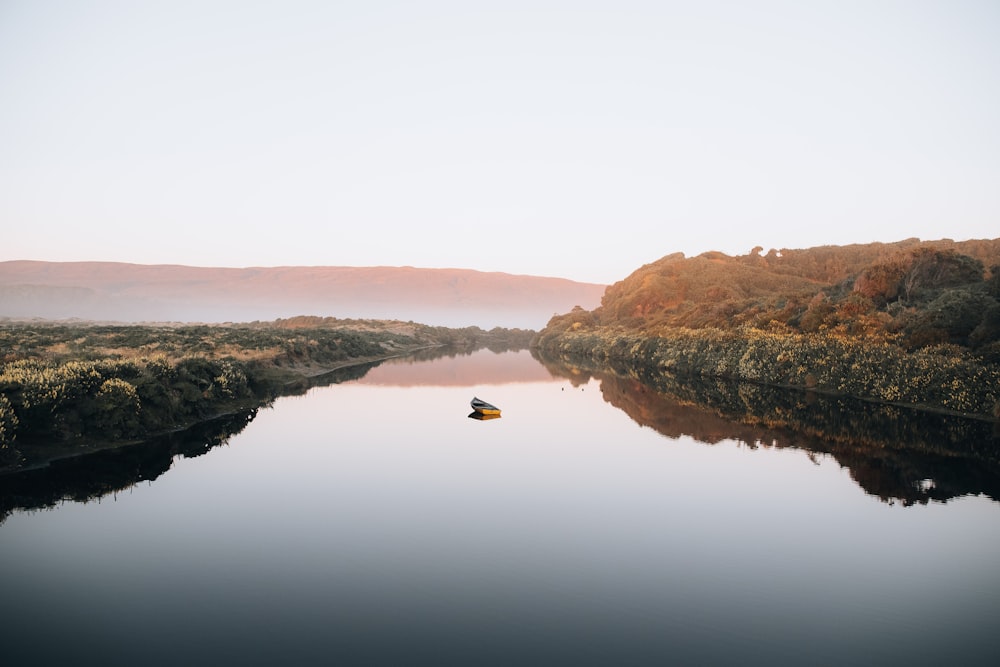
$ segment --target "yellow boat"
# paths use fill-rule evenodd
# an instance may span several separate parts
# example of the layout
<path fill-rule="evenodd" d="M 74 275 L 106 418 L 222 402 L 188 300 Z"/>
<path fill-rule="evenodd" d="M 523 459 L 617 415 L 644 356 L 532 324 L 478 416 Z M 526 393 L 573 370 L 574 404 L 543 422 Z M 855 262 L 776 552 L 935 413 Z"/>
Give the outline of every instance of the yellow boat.
<path fill-rule="evenodd" d="M 485 416 L 499 416 L 501 412 L 499 408 L 476 397 L 474 397 L 470 403 L 472 408 L 475 412 Z"/>

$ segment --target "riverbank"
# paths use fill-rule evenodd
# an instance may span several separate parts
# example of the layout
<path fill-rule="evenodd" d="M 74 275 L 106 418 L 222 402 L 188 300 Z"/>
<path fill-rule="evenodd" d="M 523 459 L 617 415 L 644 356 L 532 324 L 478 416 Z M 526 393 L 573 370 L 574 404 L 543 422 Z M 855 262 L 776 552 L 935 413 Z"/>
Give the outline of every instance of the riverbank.
<path fill-rule="evenodd" d="M 813 391 L 900 406 L 995 421 L 1000 420 L 1000 366 L 983 362 L 956 345 L 941 345 L 910 352 L 889 343 L 825 335 L 767 331 L 748 327 L 735 330 L 673 328 L 652 336 L 609 326 L 575 331 L 543 331 L 532 346 L 566 363 L 582 360 L 647 374 L 738 380 L 770 386 Z"/>
<path fill-rule="evenodd" d="M 92 438 L 79 442 L 73 440 L 44 443 L 28 443 L 18 448 L 21 458 L 16 466 L 0 467 L 0 476 L 44 468 L 57 461 L 84 457 L 95 453 L 142 445 L 152 440 L 187 431 L 199 425 L 245 413 L 255 415 L 257 410 L 268 407 L 275 397 L 299 394 L 318 384 L 318 380 L 336 373 L 354 368 L 365 368 L 383 361 L 430 349 L 424 346 L 399 354 L 360 358 L 331 366 L 306 365 L 282 369 L 273 376 L 281 381 L 275 396 L 247 398 L 214 404 L 211 412 L 195 419 L 168 425 L 164 428 L 143 433 L 142 438 L 124 439 L 108 439 Z"/>
<path fill-rule="evenodd" d="M 398 322 L 297 318 L 273 323 L 217 326 L 197 325 L 120 326 L 67 324 L 19 324 L 0 326 L 0 349 L 4 361 L 0 374 L 0 474 L 40 466 L 50 461 L 137 442 L 223 415 L 268 405 L 275 397 L 306 390 L 320 376 L 435 347 L 465 349 L 487 346 L 524 346 L 534 332 L 498 329 L 487 332 L 477 328 L 451 329 Z"/>

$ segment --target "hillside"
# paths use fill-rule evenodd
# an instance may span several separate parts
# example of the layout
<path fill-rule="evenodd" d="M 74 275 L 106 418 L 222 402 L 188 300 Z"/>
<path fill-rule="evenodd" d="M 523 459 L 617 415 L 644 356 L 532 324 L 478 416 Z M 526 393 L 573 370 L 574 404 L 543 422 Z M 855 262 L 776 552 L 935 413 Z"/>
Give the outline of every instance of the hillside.
<path fill-rule="evenodd" d="M 957 242 L 948 240 L 924 242 L 912 239 L 896 243 L 822 247 L 800 250 L 772 250 L 764 255 L 759 247 L 747 255 L 733 257 L 713 252 L 689 258 L 675 253 L 643 267 L 607 289 L 601 306 L 592 312 L 577 311 L 552 320 L 547 328 L 548 333 L 574 325 L 615 326 L 648 333 L 674 327 L 732 329 L 747 325 L 764 329 L 889 339 L 911 350 L 944 343 L 986 351 L 1000 341 L 1000 239 Z"/>
<path fill-rule="evenodd" d="M 994 419 L 1000 418 L 1000 239 L 961 242 L 909 240 L 896 243 L 762 252 L 761 247 L 737 258 L 713 252 L 690 258 L 675 253 L 643 267 L 607 289 L 601 306 L 591 311 L 580 308 L 551 319 L 533 344 L 540 353 L 570 363 L 579 360 L 615 365 L 631 373 L 731 378 L 760 384 L 811 389 L 875 401 Z"/>
<path fill-rule="evenodd" d="M 218 322 L 268 320 L 304 315 L 332 316 L 342 318 L 411 320 L 441 326 L 513 327 L 538 329 L 554 314 L 576 307 L 595 308 L 606 286 L 561 279 L 459 269 L 423 269 L 408 267 L 317 267 L 221 268 L 93 262 L 62 263 L 29 261 L 0 262 L 0 316 L 13 318 L 80 319 L 135 322 L 140 321 Z"/>

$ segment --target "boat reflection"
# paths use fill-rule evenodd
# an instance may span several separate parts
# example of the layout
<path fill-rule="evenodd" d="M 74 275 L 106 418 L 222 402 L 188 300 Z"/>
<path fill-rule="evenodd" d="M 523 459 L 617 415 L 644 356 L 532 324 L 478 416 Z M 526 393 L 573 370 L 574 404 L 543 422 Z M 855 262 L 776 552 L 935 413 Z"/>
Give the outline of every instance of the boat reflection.
<path fill-rule="evenodd" d="M 502 416 L 499 414 L 485 414 L 474 411 L 468 415 L 468 418 L 479 420 L 487 420 L 498 419 Z"/>

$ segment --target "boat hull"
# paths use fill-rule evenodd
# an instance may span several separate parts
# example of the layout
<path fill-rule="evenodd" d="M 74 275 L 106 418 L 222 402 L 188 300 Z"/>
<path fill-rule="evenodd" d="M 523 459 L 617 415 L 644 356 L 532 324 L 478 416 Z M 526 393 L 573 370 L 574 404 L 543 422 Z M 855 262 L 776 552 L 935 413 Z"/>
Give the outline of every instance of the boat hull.
<path fill-rule="evenodd" d="M 473 410 L 477 413 L 486 416 L 499 416 L 501 413 L 500 409 L 493 405 L 475 397 L 474 397 L 470 403 Z"/>

